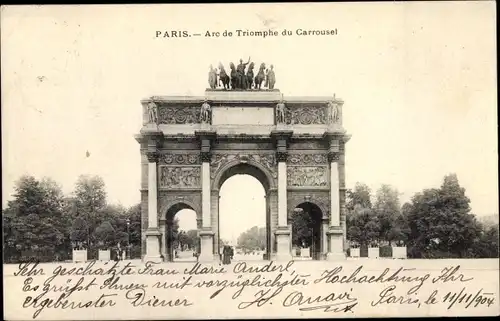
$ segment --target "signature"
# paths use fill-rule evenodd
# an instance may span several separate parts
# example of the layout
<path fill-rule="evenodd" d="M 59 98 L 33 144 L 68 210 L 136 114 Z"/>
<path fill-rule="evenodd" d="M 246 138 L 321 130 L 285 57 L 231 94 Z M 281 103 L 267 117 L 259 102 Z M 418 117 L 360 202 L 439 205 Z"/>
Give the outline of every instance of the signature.
<path fill-rule="evenodd" d="M 325 296 L 305 296 L 301 291 L 292 291 L 281 304 L 285 307 L 299 306 L 299 311 L 306 311 L 323 310 L 323 312 L 349 312 L 354 313 L 353 309 L 358 303 L 356 298 L 351 296 L 349 292 L 336 293 L 332 292 Z M 314 304 L 321 304 L 319 305 L 312 305 Z"/>

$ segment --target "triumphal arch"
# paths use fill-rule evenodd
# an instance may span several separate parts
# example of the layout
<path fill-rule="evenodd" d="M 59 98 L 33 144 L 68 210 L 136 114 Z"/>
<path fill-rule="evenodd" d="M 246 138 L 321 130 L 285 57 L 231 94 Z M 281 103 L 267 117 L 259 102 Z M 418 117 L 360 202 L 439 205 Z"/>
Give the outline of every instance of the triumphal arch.
<path fill-rule="evenodd" d="M 142 179 L 141 193 L 142 215 L 142 241 L 143 261 L 173 261 L 171 230 L 174 214 L 183 209 L 191 209 L 196 212 L 199 235 L 201 240 L 199 246 L 199 261 L 204 262 L 219 260 L 219 189 L 226 179 L 236 174 L 249 174 L 258 179 L 264 187 L 266 194 L 267 249 L 264 258 L 271 260 L 291 260 L 292 227 L 294 214 L 297 210 L 304 210 L 314 215 L 318 227 L 315 231 L 315 259 L 345 260 L 345 144 L 349 138 L 342 125 L 342 113 L 343 101 L 334 97 L 287 97 L 282 95 L 278 89 L 260 89 L 216 88 L 206 89 L 204 96 L 154 96 L 141 101 L 143 108 L 143 126 L 136 139 L 140 144 Z"/>

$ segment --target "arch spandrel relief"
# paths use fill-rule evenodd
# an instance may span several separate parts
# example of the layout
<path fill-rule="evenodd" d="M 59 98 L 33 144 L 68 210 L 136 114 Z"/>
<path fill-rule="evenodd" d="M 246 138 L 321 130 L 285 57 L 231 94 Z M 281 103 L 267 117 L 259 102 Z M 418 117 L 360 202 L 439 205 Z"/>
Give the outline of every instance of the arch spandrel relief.
<path fill-rule="evenodd" d="M 329 204 L 330 200 L 329 191 L 290 191 L 288 197 L 287 206 L 289 214 L 288 215 L 292 215 L 294 209 L 304 202 L 308 202 L 312 203 L 316 205 L 320 208 L 322 212 L 324 217 L 329 217 L 330 213 Z"/>
<path fill-rule="evenodd" d="M 257 154 L 245 153 L 218 153 L 211 156 L 210 171 L 211 180 L 216 178 L 222 168 L 227 164 L 231 162 L 239 162 L 243 163 L 248 162 L 253 162 L 257 163 L 261 165 L 268 170 L 271 176 L 275 179 L 277 178 L 277 166 L 276 159 L 274 153 L 261 153 Z"/>
<path fill-rule="evenodd" d="M 187 205 L 193 209 L 196 213 L 197 217 L 201 217 L 201 206 L 202 208 L 201 191 L 193 191 L 191 192 L 176 192 L 175 194 L 170 192 L 159 192 L 158 196 L 159 200 L 159 207 L 158 205 L 159 213 L 159 218 L 164 219 L 167 212 L 171 207 L 177 204 L 182 203 Z"/>

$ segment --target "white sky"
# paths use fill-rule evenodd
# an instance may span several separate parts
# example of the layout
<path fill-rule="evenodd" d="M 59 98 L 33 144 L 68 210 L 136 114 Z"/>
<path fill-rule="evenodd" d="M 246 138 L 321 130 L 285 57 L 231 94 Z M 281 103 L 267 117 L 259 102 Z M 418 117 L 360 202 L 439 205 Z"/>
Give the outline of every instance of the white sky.
<path fill-rule="evenodd" d="M 358 180 L 375 189 L 385 182 L 401 190 L 403 202 L 424 188 L 439 187 L 445 174 L 455 172 L 471 200 L 473 212 L 480 215 L 498 213 L 497 131 L 495 9 L 493 2 L 424 3 L 261 5 L 124 6 L 12 7 L 2 8 L 2 166 L 3 207 L 10 198 L 14 182 L 23 174 L 52 177 L 62 185 L 65 192 L 70 193 L 79 174 L 101 175 L 106 183 L 110 202 L 132 205 L 140 201 L 140 163 L 139 146 L 133 137 L 142 125 L 140 99 L 154 95 L 202 95 L 207 85 L 208 66 L 222 62 L 228 68 L 229 63 L 250 57 L 257 63 L 274 64 L 277 78 L 276 86 L 286 95 L 337 96 L 344 100 L 344 126 L 353 136 L 347 146 L 346 185 L 351 188 Z M 261 186 L 236 178 L 226 183 L 228 194 L 222 194 L 220 210 L 231 214 L 222 229 L 245 230 L 254 224 L 255 211 L 263 207 L 264 200 L 247 202 L 247 197 L 260 195 Z M 154 38 L 157 30 L 186 30 L 191 33 L 241 29 L 264 30 L 270 27 L 280 31 L 284 29 L 338 29 L 338 35 L 333 37 L 218 38 Z M 274 20 L 266 28 L 264 21 Z"/>

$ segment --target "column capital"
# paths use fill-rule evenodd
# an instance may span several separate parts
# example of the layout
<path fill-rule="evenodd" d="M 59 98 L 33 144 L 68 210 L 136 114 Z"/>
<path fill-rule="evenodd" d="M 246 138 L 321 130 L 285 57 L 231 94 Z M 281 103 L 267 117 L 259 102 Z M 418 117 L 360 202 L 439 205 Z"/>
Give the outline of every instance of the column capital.
<path fill-rule="evenodd" d="M 203 149 L 200 153 L 200 157 L 202 162 L 206 162 L 210 163 L 211 161 L 211 156 L 212 156 L 211 152 L 207 151 L 203 151 Z"/>
<path fill-rule="evenodd" d="M 159 158 L 159 154 L 158 151 L 154 150 L 149 150 L 145 152 L 148 160 L 148 162 L 153 163 L 157 163 Z"/>
<path fill-rule="evenodd" d="M 339 161 L 340 157 L 340 153 L 337 151 L 330 151 L 328 154 L 328 160 L 330 163 Z"/>
<path fill-rule="evenodd" d="M 288 152 L 284 151 L 279 151 L 279 149 L 276 153 L 276 156 L 277 162 L 284 162 L 286 163 L 288 156 Z"/>

